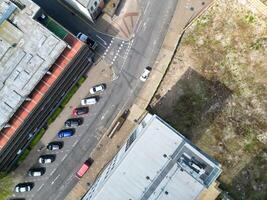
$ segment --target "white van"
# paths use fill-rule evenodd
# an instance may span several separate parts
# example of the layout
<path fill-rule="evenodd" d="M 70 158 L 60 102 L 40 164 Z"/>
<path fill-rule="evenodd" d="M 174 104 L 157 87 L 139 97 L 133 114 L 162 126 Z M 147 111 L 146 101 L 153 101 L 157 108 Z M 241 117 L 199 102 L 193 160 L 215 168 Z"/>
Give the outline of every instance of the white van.
<path fill-rule="evenodd" d="M 86 105 L 92 105 L 97 103 L 98 99 L 97 97 L 89 97 L 81 100 L 81 105 L 85 106 Z"/>

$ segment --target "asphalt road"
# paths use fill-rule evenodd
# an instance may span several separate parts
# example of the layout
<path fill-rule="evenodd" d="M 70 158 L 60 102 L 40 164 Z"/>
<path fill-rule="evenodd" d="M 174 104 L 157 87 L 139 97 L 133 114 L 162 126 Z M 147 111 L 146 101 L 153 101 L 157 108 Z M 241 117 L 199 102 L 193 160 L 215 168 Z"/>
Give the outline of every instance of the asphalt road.
<path fill-rule="evenodd" d="M 121 49 L 120 54 L 114 62 L 112 58 L 105 57 L 106 61 L 113 65 L 114 71 L 114 79 L 107 89 L 101 96 L 100 102 L 90 109 L 90 115 L 84 119 L 84 125 L 76 129 L 76 134 L 71 138 L 64 139 L 64 148 L 56 154 L 56 161 L 46 168 L 46 174 L 42 177 L 26 177 L 24 181 L 33 181 L 35 185 L 32 191 L 24 194 L 15 195 L 21 197 L 26 197 L 26 199 L 47 200 L 59 200 L 63 199 L 79 180 L 74 175 L 83 162 L 88 159 L 89 155 L 103 134 L 103 129 L 108 127 L 118 112 L 130 106 L 133 102 L 138 92 L 142 86 L 142 84 L 139 78 L 146 66 L 152 66 L 159 51 L 163 41 L 168 26 L 176 6 L 177 0 L 162 1 L 162 0 L 140 0 L 142 14 L 138 23 L 135 35 L 130 41 L 124 41 L 95 31 L 90 24 L 86 23 L 78 17 L 72 15 L 69 11 L 64 9 L 55 0 L 33 0 L 41 5 L 49 15 L 57 20 L 73 33 L 82 32 L 92 35 L 97 35 L 101 37 L 102 43 L 99 54 L 106 52 L 107 46 L 111 46 L 110 51 L 117 51 L 122 44 L 123 48 Z M 39 154 L 47 153 L 47 149 Z M 100 43 L 100 39 L 95 39 Z"/>

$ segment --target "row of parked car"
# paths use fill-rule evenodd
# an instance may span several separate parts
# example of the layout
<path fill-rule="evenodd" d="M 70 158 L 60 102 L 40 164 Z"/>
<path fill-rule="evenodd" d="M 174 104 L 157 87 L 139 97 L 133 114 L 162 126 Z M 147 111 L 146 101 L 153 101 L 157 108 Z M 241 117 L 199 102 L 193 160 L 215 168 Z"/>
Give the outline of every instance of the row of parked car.
<path fill-rule="evenodd" d="M 96 104 L 99 100 L 99 96 L 91 96 L 81 100 L 81 107 L 74 108 L 72 112 L 72 114 L 73 118 L 71 118 L 65 121 L 64 125 L 66 129 L 61 130 L 57 133 L 57 137 L 60 138 L 67 138 L 73 136 L 75 133 L 75 128 L 83 124 L 83 120 L 84 121 L 82 116 L 87 114 L 89 113 L 89 109 L 88 105 Z M 45 147 L 52 153 L 41 155 L 38 159 L 38 163 L 42 166 L 36 167 L 31 167 L 27 173 L 28 176 L 38 177 L 44 175 L 46 171 L 45 165 L 52 163 L 56 160 L 56 155 L 51 152 L 56 151 L 62 149 L 64 145 L 64 141 L 52 141 Z M 20 183 L 16 185 L 14 191 L 19 193 L 31 191 L 34 186 L 34 182 L 23 182 L 25 183 Z M 89 168 L 90 164 L 92 163 L 92 159 L 89 159 L 83 164 L 81 168 L 77 173 L 77 177 L 81 177 Z M 94 95 L 103 91 L 107 88 L 105 84 L 100 84 L 95 86 L 90 89 L 90 94 Z"/>

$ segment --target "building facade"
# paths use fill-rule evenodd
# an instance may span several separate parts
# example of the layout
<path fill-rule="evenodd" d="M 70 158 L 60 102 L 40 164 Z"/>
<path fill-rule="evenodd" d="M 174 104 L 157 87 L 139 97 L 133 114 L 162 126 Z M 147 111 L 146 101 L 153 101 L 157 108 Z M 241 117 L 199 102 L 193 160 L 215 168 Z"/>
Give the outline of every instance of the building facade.
<path fill-rule="evenodd" d="M 70 9 L 74 11 L 73 12 L 81 14 L 83 16 L 93 22 L 99 15 L 103 9 L 105 4 L 104 1 L 105 0 L 59 0 Z"/>
<path fill-rule="evenodd" d="M 221 168 L 219 164 L 195 146 L 183 136 L 167 124 L 157 116 L 148 114 L 132 133 L 125 144 L 109 164 L 108 164 L 89 190 L 82 199 L 85 200 L 148 200 L 174 200 L 185 200 L 200 199 L 207 190 L 214 185 L 215 181 L 221 173 Z"/>
<path fill-rule="evenodd" d="M 47 119 L 60 103 L 66 93 L 78 79 L 92 63 L 87 59 L 93 54 L 88 47 L 65 30 L 48 16 L 44 15 L 38 6 L 30 0 L 2 0 L 0 3 L 0 100 L 0 171 L 7 171 L 15 164 L 17 159 L 27 147 L 36 134 L 45 124 Z M 47 23 L 51 27 L 45 26 Z"/>

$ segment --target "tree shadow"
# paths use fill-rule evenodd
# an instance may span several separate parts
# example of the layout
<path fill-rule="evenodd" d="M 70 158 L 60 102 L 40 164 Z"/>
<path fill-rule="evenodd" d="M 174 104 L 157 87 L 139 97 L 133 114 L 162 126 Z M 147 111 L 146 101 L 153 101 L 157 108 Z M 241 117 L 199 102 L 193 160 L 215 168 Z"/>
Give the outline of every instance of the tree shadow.
<path fill-rule="evenodd" d="M 189 68 L 181 77 L 177 83 L 163 96 L 156 96 L 157 101 L 155 105 L 151 105 L 149 109 L 151 112 L 157 114 L 165 120 L 172 126 L 177 130 L 183 134 L 194 143 L 198 141 L 202 134 L 211 124 L 218 114 L 219 115 L 227 100 L 231 95 L 232 91 L 223 84 L 217 81 L 208 80 L 192 68 Z"/>

